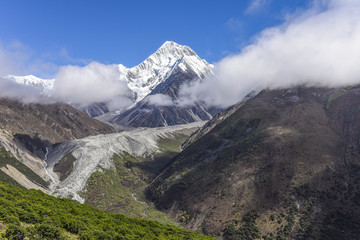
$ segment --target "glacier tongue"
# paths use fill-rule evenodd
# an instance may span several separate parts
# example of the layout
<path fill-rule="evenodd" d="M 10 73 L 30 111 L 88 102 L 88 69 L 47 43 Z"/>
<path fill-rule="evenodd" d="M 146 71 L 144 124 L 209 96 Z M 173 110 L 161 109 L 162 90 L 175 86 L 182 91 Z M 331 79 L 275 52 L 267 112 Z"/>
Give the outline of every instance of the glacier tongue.
<path fill-rule="evenodd" d="M 120 154 L 124 152 L 139 156 L 148 156 L 160 150 L 156 142 L 161 138 L 174 138 L 177 131 L 188 131 L 192 129 L 196 129 L 204 125 L 205 122 L 196 122 L 189 124 L 158 128 L 139 128 L 131 131 L 127 131 L 119 133 L 87 137 L 83 139 L 65 142 L 58 146 L 53 150 L 60 149 L 59 154 L 49 152 L 48 157 L 47 171 L 54 179 L 52 186 L 52 195 L 62 197 L 70 197 L 79 202 L 84 204 L 84 200 L 79 194 L 84 188 L 87 181 L 93 173 L 102 168 L 111 168 L 113 165 L 111 159 L 114 154 Z M 76 160 L 73 170 L 67 178 L 60 183 L 59 178 L 53 170 L 55 164 L 70 151 Z"/>

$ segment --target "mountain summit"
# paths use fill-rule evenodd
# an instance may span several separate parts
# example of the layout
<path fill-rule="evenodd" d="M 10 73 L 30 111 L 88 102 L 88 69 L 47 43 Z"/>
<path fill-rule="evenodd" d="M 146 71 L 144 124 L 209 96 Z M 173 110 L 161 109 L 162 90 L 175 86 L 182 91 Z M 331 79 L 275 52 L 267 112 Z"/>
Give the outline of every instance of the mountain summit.
<path fill-rule="evenodd" d="M 134 92 L 136 97 L 134 105 L 126 111 L 113 117 L 110 121 L 117 124 L 135 127 L 158 127 L 182 124 L 211 119 L 214 114 L 218 112 L 218 109 L 209 109 L 200 103 L 195 103 L 190 106 L 177 106 L 171 103 L 176 101 L 179 96 L 179 91 L 182 85 L 205 77 L 212 74 L 213 65 L 200 58 L 192 49 L 187 46 L 180 45 L 174 42 L 167 41 L 153 54 L 142 63 L 128 71 L 125 76 L 129 86 Z M 156 103 L 149 100 L 160 97 Z M 167 100 L 171 104 L 162 104 Z"/>
<path fill-rule="evenodd" d="M 135 102 L 139 102 L 153 90 L 158 85 L 166 80 L 172 73 L 174 69 L 178 67 L 185 71 L 191 71 L 199 78 L 203 78 L 214 67 L 205 60 L 200 58 L 189 46 L 181 45 L 171 41 L 166 41 L 158 50 L 137 66 L 131 68 L 127 68 L 121 64 L 119 64 L 119 69 L 121 73 L 121 78 L 128 82 L 128 86 L 134 93 L 134 98 Z"/>

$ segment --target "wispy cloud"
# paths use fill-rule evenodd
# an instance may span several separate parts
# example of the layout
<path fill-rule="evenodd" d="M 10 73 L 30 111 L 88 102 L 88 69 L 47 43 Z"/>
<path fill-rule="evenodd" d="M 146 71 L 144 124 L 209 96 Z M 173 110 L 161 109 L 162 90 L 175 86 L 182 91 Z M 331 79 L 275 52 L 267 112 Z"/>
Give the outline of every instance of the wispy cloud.
<path fill-rule="evenodd" d="M 261 10 L 269 4 L 270 0 L 251 0 L 250 4 L 249 5 L 245 11 L 245 14 L 253 14 Z"/>
<path fill-rule="evenodd" d="M 226 26 L 231 30 L 237 32 L 238 32 L 238 31 L 243 29 L 243 25 L 244 25 L 243 21 L 238 18 L 233 17 L 231 18 L 226 22 Z"/>
<path fill-rule="evenodd" d="M 59 57 L 64 59 L 68 63 L 76 65 L 76 64 L 85 65 L 90 63 L 93 61 L 90 59 L 86 59 L 80 58 L 80 59 L 72 57 L 69 52 L 66 48 L 62 47 L 59 51 Z"/>
<path fill-rule="evenodd" d="M 58 66 L 50 61 L 47 61 L 46 58 L 42 58 L 40 54 L 35 52 L 35 51 L 18 40 L 15 40 L 10 42 L 4 43 L 0 41 L 0 76 L 4 76 L 10 74 L 19 75 L 23 75 L 32 74 L 44 77 L 49 77 L 58 71 Z"/>
<path fill-rule="evenodd" d="M 23 47 L 19 44 L 21 43 L 16 41 L 6 45 L 1 42 L 0 43 L 0 76 L 3 76 L 12 73 L 20 73 L 19 62 L 21 63 L 25 61 L 28 57 L 28 53 L 22 49 L 18 49 Z"/>

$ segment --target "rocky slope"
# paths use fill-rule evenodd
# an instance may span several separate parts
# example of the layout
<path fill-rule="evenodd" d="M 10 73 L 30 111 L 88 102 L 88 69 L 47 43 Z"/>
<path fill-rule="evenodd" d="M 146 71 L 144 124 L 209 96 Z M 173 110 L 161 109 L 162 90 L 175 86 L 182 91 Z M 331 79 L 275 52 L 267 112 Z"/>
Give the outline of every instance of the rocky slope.
<path fill-rule="evenodd" d="M 253 239 L 262 237 L 268 239 L 358 239 L 360 208 L 358 204 L 360 193 L 360 163 L 359 159 L 360 115 L 359 107 L 360 101 L 360 88 L 334 89 L 298 88 L 260 92 L 256 97 L 252 98 L 198 139 L 172 160 L 172 164 L 160 174 L 148 189 L 148 197 L 154 201 L 159 208 L 166 211 L 189 228 L 225 239 Z"/>

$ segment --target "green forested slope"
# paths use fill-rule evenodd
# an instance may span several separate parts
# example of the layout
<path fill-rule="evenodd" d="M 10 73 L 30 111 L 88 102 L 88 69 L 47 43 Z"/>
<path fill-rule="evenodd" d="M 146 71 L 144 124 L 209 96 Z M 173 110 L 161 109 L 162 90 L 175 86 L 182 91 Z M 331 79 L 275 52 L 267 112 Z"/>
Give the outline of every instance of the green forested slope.
<path fill-rule="evenodd" d="M 113 214 L 98 210 L 86 204 L 81 205 L 71 200 L 65 199 L 59 199 L 45 194 L 38 190 L 26 190 L 12 186 L 6 183 L 0 182 L 0 239 L 22 239 L 26 238 L 31 239 L 211 239 L 210 237 L 204 236 L 169 225 L 164 225 L 154 221 L 126 217 L 119 214 Z"/>

